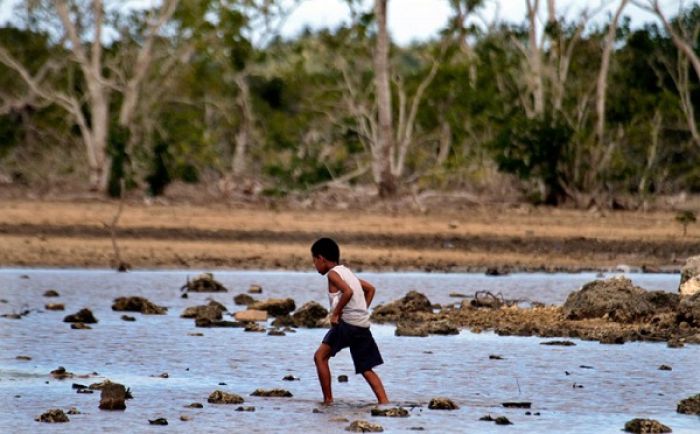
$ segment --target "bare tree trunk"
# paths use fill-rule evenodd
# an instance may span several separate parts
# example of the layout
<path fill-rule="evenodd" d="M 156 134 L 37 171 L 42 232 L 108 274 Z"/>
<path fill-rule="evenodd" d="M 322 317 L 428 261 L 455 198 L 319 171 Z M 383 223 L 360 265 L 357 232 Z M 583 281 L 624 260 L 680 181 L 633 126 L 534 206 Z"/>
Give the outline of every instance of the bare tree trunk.
<path fill-rule="evenodd" d="M 596 111 L 597 115 L 596 130 L 597 142 L 602 149 L 605 145 L 605 115 L 608 75 L 610 63 L 610 59 L 614 44 L 616 35 L 618 22 L 621 15 L 629 0 L 621 0 L 618 8 L 609 27 L 605 42 L 597 83 L 596 98 Z"/>
<path fill-rule="evenodd" d="M 650 5 L 645 7 L 645 9 L 649 10 L 657 15 L 662 22 L 666 31 L 668 32 L 677 48 L 686 55 L 692 64 L 698 77 L 700 77 L 700 57 L 695 51 L 692 44 L 694 44 L 697 39 L 697 27 L 693 32 L 695 39 L 692 40 L 689 35 L 682 35 L 675 29 L 671 25 L 661 8 L 658 0 L 649 0 Z M 639 4 L 637 1 L 635 4 Z M 691 41 L 686 40 L 691 39 Z"/>
<path fill-rule="evenodd" d="M 643 196 L 647 195 L 648 183 L 648 179 L 656 159 L 657 152 L 662 121 L 662 116 L 658 109 L 655 113 L 652 123 L 651 141 L 648 152 L 646 165 L 639 183 L 638 190 L 639 194 Z"/>
<path fill-rule="evenodd" d="M 539 8 L 539 0 L 526 0 L 528 23 L 529 21 L 528 36 L 528 63 L 530 71 L 528 82 L 533 102 L 533 112 L 534 116 L 540 116 L 544 114 L 544 89 L 542 65 L 542 53 L 537 38 L 537 12 Z"/>
<path fill-rule="evenodd" d="M 235 138 L 236 145 L 232 165 L 232 177 L 237 178 L 243 175 L 247 168 L 246 158 L 248 148 L 253 137 L 254 123 L 254 117 L 251 103 L 250 90 L 247 82 L 244 73 L 238 73 L 235 77 L 235 82 L 239 89 L 239 94 L 236 102 L 241 110 L 241 124 Z"/>
<path fill-rule="evenodd" d="M 377 97 L 378 121 L 378 141 L 372 148 L 373 159 L 372 164 L 372 170 L 375 181 L 377 183 L 379 196 L 383 198 L 394 196 L 397 191 L 397 182 L 392 170 L 391 158 L 394 145 L 390 83 L 389 78 L 389 47 L 390 43 L 387 26 L 387 0 L 375 0 L 375 13 L 378 27 L 376 48 L 374 57 L 375 77 L 375 85 Z"/>

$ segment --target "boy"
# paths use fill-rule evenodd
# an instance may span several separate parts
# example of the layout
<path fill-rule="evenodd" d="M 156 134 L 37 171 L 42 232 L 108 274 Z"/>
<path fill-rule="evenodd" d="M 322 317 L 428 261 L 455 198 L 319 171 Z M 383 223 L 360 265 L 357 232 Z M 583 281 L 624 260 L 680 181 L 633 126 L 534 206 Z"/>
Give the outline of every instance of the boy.
<path fill-rule="evenodd" d="M 344 348 L 349 347 L 357 375 L 361 373 L 372 389 L 380 405 L 389 403 L 380 377 L 371 369 L 383 363 L 381 355 L 369 329 L 370 325 L 368 308 L 375 294 L 375 288 L 369 283 L 356 277 L 347 267 L 339 264 L 340 251 L 337 243 L 329 238 L 320 238 L 312 245 L 311 250 L 314 266 L 319 273 L 328 277 L 328 292 L 330 303 L 330 317 L 331 327 L 314 355 L 314 359 L 324 399 L 324 405 L 331 405 L 333 401 L 331 389 L 331 376 L 329 366 L 329 358 L 334 356 Z"/>

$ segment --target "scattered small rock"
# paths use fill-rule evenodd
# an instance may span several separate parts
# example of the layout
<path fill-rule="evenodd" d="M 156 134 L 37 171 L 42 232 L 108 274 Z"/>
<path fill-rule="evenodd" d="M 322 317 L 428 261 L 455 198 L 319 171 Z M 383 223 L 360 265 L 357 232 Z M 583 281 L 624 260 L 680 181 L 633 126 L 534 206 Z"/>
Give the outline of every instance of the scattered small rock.
<path fill-rule="evenodd" d="M 64 304 L 60 303 L 48 303 L 45 305 L 45 309 L 48 310 L 57 311 L 61 311 L 65 310 L 65 308 Z"/>
<path fill-rule="evenodd" d="M 292 393 L 288 391 L 283 389 L 279 389 L 275 388 L 276 389 L 265 390 L 267 389 L 256 389 L 250 396 L 269 397 L 293 397 Z"/>
<path fill-rule="evenodd" d="M 355 432 L 383 432 L 383 428 L 381 425 L 368 422 L 364 420 L 357 420 L 352 422 L 349 426 L 345 428 L 346 431 Z"/>
<path fill-rule="evenodd" d="M 83 385 L 84 384 L 73 383 L 71 387 L 72 389 L 79 390 L 87 389 L 87 386 Z"/>
<path fill-rule="evenodd" d="M 17 358 L 15 359 L 19 360 L 28 361 L 32 359 L 30 356 L 23 355 L 19 355 L 15 357 Z"/>
<path fill-rule="evenodd" d="M 50 289 L 48 290 L 46 290 L 43 294 L 44 297 L 59 297 L 60 295 L 56 290 Z"/>
<path fill-rule="evenodd" d="M 512 422 L 504 416 L 498 416 L 494 421 L 496 425 L 512 425 Z"/>
<path fill-rule="evenodd" d="M 501 276 L 508 275 L 509 273 L 508 269 L 497 267 L 488 267 L 485 272 L 485 275 L 490 276 Z"/>
<path fill-rule="evenodd" d="M 139 312 L 143 314 L 166 314 L 168 308 L 156 305 L 147 299 L 142 297 L 131 296 L 133 297 L 120 297 L 115 299 L 111 309 L 114 311 L 124 311 Z"/>
<path fill-rule="evenodd" d="M 74 314 L 66 316 L 63 321 L 73 323 L 90 323 L 90 324 L 98 322 L 89 308 L 83 308 L 78 312 Z"/>
<path fill-rule="evenodd" d="M 236 408 L 235 411 L 242 412 L 253 412 L 255 411 L 255 407 L 253 406 L 240 406 Z"/>
<path fill-rule="evenodd" d="M 240 396 L 236 394 L 224 392 L 219 390 L 213 391 L 208 398 L 208 403 L 221 404 L 240 404 L 244 402 L 244 399 Z"/>
<path fill-rule="evenodd" d="M 255 284 L 251 284 L 248 290 L 248 293 L 255 294 L 261 294 L 263 291 L 263 289 L 261 285 Z"/>
<path fill-rule="evenodd" d="M 531 402 L 504 402 L 503 401 L 502 406 L 506 408 L 531 408 Z"/>
<path fill-rule="evenodd" d="M 185 290 L 189 292 L 228 292 L 227 288 L 225 287 L 219 282 L 215 280 L 212 273 L 202 273 L 193 280 L 191 282 L 188 277 L 186 284 L 181 287 L 181 291 Z"/>
<path fill-rule="evenodd" d="M 673 431 L 670 428 L 662 424 L 656 420 L 651 419 L 647 419 L 635 418 L 625 423 L 624 431 L 628 432 L 645 434 L 650 433 L 669 433 Z"/>
<path fill-rule="evenodd" d="M 77 392 L 75 393 L 82 394 L 93 394 L 94 392 L 93 390 L 85 389 L 79 389 L 75 391 Z"/>
<path fill-rule="evenodd" d="M 684 414 L 691 414 L 700 415 L 700 393 L 695 395 L 687 398 L 680 401 L 677 406 L 677 412 Z"/>
<path fill-rule="evenodd" d="M 265 332 L 266 330 L 265 328 L 257 323 L 243 323 L 245 324 L 244 331 L 247 332 Z"/>
<path fill-rule="evenodd" d="M 203 404 L 196 402 L 194 402 L 190 404 L 184 407 L 188 408 L 203 408 Z"/>
<path fill-rule="evenodd" d="M 59 366 L 58 368 L 50 372 L 51 376 L 56 379 L 61 380 L 68 378 L 73 378 L 74 374 L 70 372 L 66 371 L 66 370 L 63 366 Z"/>
<path fill-rule="evenodd" d="M 190 416 L 186 415 L 180 415 L 180 420 L 184 422 L 189 421 L 192 419 Z"/>
<path fill-rule="evenodd" d="M 658 370 L 667 371 L 671 371 L 672 369 L 672 367 L 668 365 L 660 365 L 658 369 Z"/>
<path fill-rule="evenodd" d="M 300 378 L 290 374 L 291 375 L 287 375 L 284 377 L 283 378 L 284 381 L 300 381 Z"/>
<path fill-rule="evenodd" d="M 76 322 L 78 323 L 72 323 L 71 325 L 71 329 L 76 329 L 80 330 L 84 329 L 85 330 L 92 329 L 92 327 L 86 324 L 81 322 Z"/>
<path fill-rule="evenodd" d="M 503 357 L 499 355 L 489 355 L 489 359 L 494 360 L 503 360 Z"/>
<path fill-rule="evenodd" d="M 408 417 L 409 415 L 408 411 L 402 407 L 382 408 L 375 407 L 371 409 L 371 416 L 390 417 Z"/>
<path fill-rule="evenodd" d="M 272 298 L 261 301 L 258 301 L 248 306 L 249 309 L 262 310 L 266 311 L 270 316 L 281 316 L 289 314 L 296 309 L 296 305 L 293 299 L 289 298 L 283 299 Z"/>
<path fill-rule="evenodd" d="M 261 321 L 266 321 L 268 317 L 268 312 L 264 310 L 248 309 L 248 310 L 236 312 L 233 317 L 238 321 L 252 322 Z"/>
<path fill-rule="evenodd" d="M 270 336 L 286 336 L 286 333 L 283 331 L 279 329 L 270 329 L 267 334 Z"/>
<path fill-rule="evenodd" d="M 348 381 L 349 380 L 347 375 L 340 375 L 337 377 L 337 381 L 340 383 L 347 383 Z"/>
<path fill-rule="evenodd" d="M 243 305 L 247 306 L 251 304 L 256 302 L 256 300 L 251 296 L 247 294 L 237 294 L 233 299 L 234 303 L 237 305 Z"/>
<path fill-rule="evenodd" d="M 48 423 L 62 423 L 69 422 L 69 419 L 65 413 L 60 409 L 51 409 L 44 413 L 40 416 L 34 419 L 37 421 Z"/>
<path fill-rule="evenodd" d="M 188 333 L 188 336 L 194 336 L 199 337 L 204 336 L 204 334 L 200 332 L 192 332 Z"/>
<path fill-rule="evenodd" d="M 555 341 L 551 341 L 541 342 L 540 345 L 559 346 L 573 346 L 577 345 L 574 342 L 566 340 L 553 340 Z"/>
<path fill-rule="evenodd" d="M 166 418 L 156 418 L 158 419 L 150 420 L 149 418 L 149 424 L 154 425 L 168 425 L 168 422 Z"/>
<path fill-rule="evenodd" d="M 68 411 L 67 412 L 68 415 L 77 415 L 82 413 L 75 407 L 70 407 Z"/>
<path fill-rule="evenodd" d="M 451 399 L 444 397 L 439 397 L 431 399 L 429 403 L 428 408 L 434 410 L 455 410 L 459 408 Z"/>
<path fill-rule="evenodd" d="M 670 348 L 682 348 L 684 347 L 684 343 L 682 340 L 678 339 L 669 339 L 667 343 L 667 347 Z"/>
<path fill-rule="evenodd" d="M 122 315 L 121 318 L 121 320 L 129 322 L 133 322 L 136 321 L 136 318 L 132 316 L 124 315 Z"/>

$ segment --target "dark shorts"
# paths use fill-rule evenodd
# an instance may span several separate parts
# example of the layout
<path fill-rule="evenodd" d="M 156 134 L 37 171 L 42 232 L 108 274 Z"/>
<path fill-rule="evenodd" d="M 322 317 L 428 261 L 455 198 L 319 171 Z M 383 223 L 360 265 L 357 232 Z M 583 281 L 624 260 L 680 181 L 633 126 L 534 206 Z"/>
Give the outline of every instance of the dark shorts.
<path fill-rule="evenodd" d="M 332 327 L 321 341 L 331 347 L 331 357 L 335 356 L 338 352 L 345 348 L 349 347 L 355 368 L 356 374 L 360 374 L 384 363 L 378 348 L 369 328 L 359 327 L 340 321 L 340 323 Z"/>

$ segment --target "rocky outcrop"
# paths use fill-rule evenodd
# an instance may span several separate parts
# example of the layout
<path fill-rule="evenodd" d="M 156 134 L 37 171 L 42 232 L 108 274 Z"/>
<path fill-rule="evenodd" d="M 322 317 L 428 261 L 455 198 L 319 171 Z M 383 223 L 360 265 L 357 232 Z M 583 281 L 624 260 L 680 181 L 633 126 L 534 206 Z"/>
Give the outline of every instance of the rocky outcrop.
<path fill-rule="evenodd" d="M 581 289 L 570 294 L 563 307 L 563 311 L 566 318 L 576 320 L 592 318 L 607 318 L 613 321 L 624 323 L 633 322 L 654 315 L 655 307 L 649 300 L 645 290 L 632 284 L 630 279 L 620 276 L 604 280 L 598 280 L 585 284 Z"/>
<path fill-rule="evenodd" d="M 681 277 L 679 287 L 679 293 L 683 296 L 689 296 L 700 292 L 700 255 L 698 256 L 694 256 L 687 259 L 685 264 L 681 270 Z"/>
<path fill-rule="evenodd" d="M 424 295 L 415 291 L 411 291 L 400 299 L 385 305 L 381 305 L 375 308 L 371 316 L 372 321 L 380 323 L 387 322 L 396 322 L 400 319 L 409 319 L 413 320 L 420 319 L 422 314 L 431 314 L 433 310 L 432 305 L 428 298 Z"/>
<path fill-rule="evenodd" d="M 290 298 L 282 299 L 271 298 L 266 300 L 256 302 L 248 306 L 249 309 L 262 310 L 267 311 L 268 314 L 272 316 L 281 316 L 289 314 L 295 310 L 296 306 L 294 300 Z"/>
<path fill-rule="evenodd" d="M 395 336 L 418 337 L 428 337 L 428 326 L 426 323 L 411 321 L 401 321 L 397 323 L 397 326 L 394 332 Z"/>
<path fill-rule="evenodd" d="M 301 306 L 292 316 L 294 326 L 301 327 L 314 328 L 327 326 L 325 321 L 328 315 L 328 310 L 318 303 L 314 301 L 310 301 Z"/>
<path fill-rule="evenodd" d="M 629 421 L 625 423 L 624 431 L 634 433 L 640 434 L 655 433 L 669 433 L 673 431 L 668 427 L 656 420 L 650 419 L 643 419 L 637 418 Z"/>
<path fill-rule="evenodd" d="M 202 273 L 194 279 L 190 281 L 188 277 L 187 283 L 181 287 L 181 290 L 192 292 L 228 292 L 227 288 L 223 286 L 220 282 L 216 281 L 211 273 Z"/>
<path fill-rule="evenodd" d="M 143 314 L 166 314 L 167 308 L 155 304 L 145 298 L 134 296 L 132 297 L 120 297 L 115 299 L 111 309 L 114 311 L 122 311 L 139 312 Z"/>
<path fill-rule="evenodd" d="M 97 323 L 98 321 L 94 316 L 90 309 L 84 308 L 78 312 L 74 314 L 66 316 L 63 321 L 71 323 Z"/>
<path fill-rule="evenodd" d="M 127 390 L 123 385 L 116 383 L 111 383 L 103 385 L 101 389 L 101 396 L 99 406 L 100 409 L 105 410 L 125 410 L 126 408 L 125 400 L 127 399 Z"/>
<path fill-rule="evenodd" d="M 69 422 L 68 416 L 60 409 L 51 409 L 41 415 L 34 420 L 47 423 L 62 423 Z"/>
<path fill-rule="evenodd" d="M 208 398 L 208 403 L 221 404 L 240 404 L 244 402 L 243 398 L 237 394 L 224 392 L 219 390 L 216 390 L 210 394 Z"/>
<path fill-rule="evenodd" d="M 677 320 L 679 323 L 684 322 L 691 326 L 700 327 L 700 293 L 695 293 L 694 295 L 682 297 L 682 300 L 679 304 L 678 309 Z"/>
<path fill-rule="evenodd" d="M 189 307 L 182 312 L 181 317 L 184 318 L 207 319 L 211 321 L 218 320 L 222 319 L 222 314 L 227 310 L 224 306 L 219 303 L 215 301 L 210 301 L 209 304 Z"/>
<path fill-rule="evenodd" d="M 700 415 L 700 393 L 690 397 L 682 400 L 678 403 L 677 408 L 677 413 Z"/>

